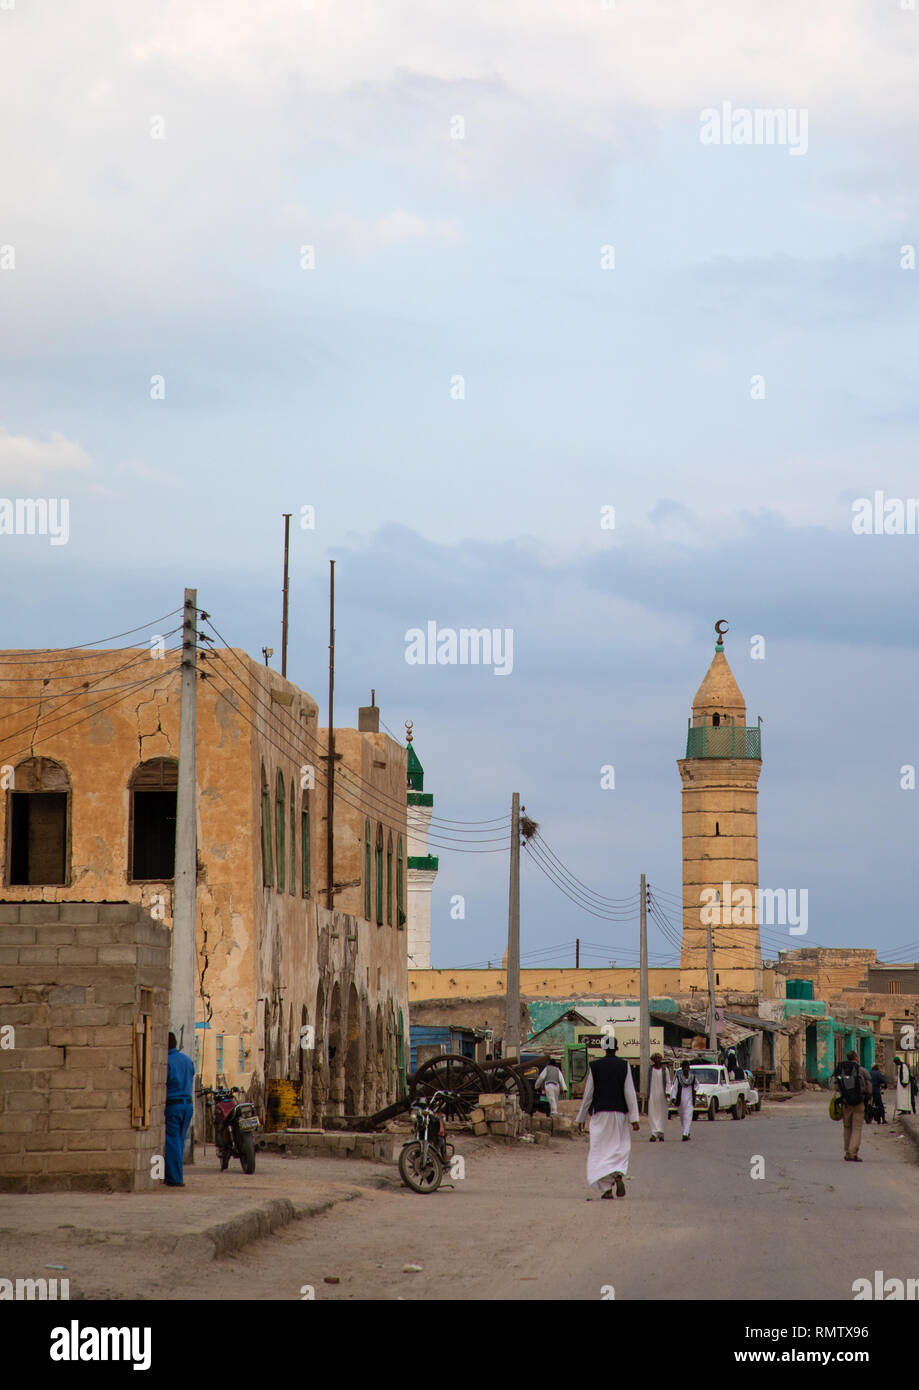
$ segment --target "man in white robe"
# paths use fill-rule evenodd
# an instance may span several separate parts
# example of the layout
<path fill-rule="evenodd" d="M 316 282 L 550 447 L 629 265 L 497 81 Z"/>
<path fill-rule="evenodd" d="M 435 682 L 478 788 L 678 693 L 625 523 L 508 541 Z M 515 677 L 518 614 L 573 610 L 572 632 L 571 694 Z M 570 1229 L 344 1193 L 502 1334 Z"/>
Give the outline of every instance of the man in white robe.
<path fill-rule="evenodd" d="M 695 1077 L 691 1072 L 689 1060 L 684 1058 L 680 1070 L 676 1072 L 671 1093 L 671 1099 L 677 1104 L 679 1116 L 682 1128 L 682 1139 L 685 1143 L 691 1138 L 690 1131 L 693 1116 L 695 1096 L 697 1083 Z"/>
<path fill-rule="evenodd" d="M 664 1142 L 664 1132 L 668 1111 L 668 1101 L 671 1082 L 668 1069 L 663 1064 L 662 1054 L 654 1053 L 651 1058 L 652 1065 L 649 1076 L 648 1113 L 651 1131 L 650 1142 Z"/>
<path fill-rule="evenodd" d="M 590 1144 L 587 1162 L 587 1178 L 589 1185 L 600 1192 L 603 1199 L 612 1199 L 614 1184 L 616 1197 L 624 1197 L 626 1193 L 624 1178 L 628 1171 L 632 1131 L 639 1130 L 639 1111 L 631 1070 L 626 1061 L 616 1056 L 617 1042 L 612 1034 L 602 1040 L 607 1055 L 591 1062 L 587 1075 L 582 1103 L 577 1119 L 581 1127 L 589 1115 Z"/>
<path fill-rule="evenodd" d="M 550 1062 L 542 1070 L 537 1078 L 536 1085 L 537 1090 L 542 1089 L 549 1102 L 551 1115 L 557 1115 L 557 1105 L 560 1089 L 566 1091 L 567 1087 L 562 1070 L 555 1064 Z"/>
<path fill-rule="evenodd" d="M 896 1087 L 895 1113 L 910 1113 L 912 1108 L 911 1100 L 910 1071 L 908 1065 L 896 1056 L 894 1060 Z"/>

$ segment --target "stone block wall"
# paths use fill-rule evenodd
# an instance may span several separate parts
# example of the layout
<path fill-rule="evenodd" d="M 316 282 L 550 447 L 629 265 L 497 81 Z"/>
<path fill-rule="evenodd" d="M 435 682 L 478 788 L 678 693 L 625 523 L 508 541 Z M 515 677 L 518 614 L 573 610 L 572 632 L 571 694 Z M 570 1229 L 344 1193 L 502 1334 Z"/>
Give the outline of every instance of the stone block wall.
<path fill-rule="evenodd" d="M 91 1190 L 122 1191 L 150 1187 L 150 1157 L 163 1153 L 171 932 L 137 903 L 0 903 L 0 1191 Z M 152 1014 L 150 1122 L 146 1129 L 132 1125 L 133 1020 L 143 1011 Z"/>

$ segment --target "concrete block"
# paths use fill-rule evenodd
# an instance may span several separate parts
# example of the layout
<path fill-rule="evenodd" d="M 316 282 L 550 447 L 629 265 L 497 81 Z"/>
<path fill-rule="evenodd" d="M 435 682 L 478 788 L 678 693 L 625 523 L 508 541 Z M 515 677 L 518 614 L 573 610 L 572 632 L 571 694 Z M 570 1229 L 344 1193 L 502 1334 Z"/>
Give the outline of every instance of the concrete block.
<path fill-rule="evenodd" d="M 10 986 L 0 986 L 0 1006 L 14 1005 L 23 1001 L 23 992 L 17 988 Z"/>
<path fill-rule="evenodd" d="M 51 1028 L 48 1032 L 47 1042 L 52 1046 L 80 1047 L 90 1044 L 93 1038 L 93 1030 L 86 1027 L 71 1027 L 67 1028 Z"/>
<path fill-rule="evenodd" d="M 72 1132 L 67 1135 L 67 1152 L 107 1152 L 109 1148 L 107 1137 L 104 1132 L 87 1132 L 85 1124 L 79 1131 Z"/>
<path fill-rule="evenodd" d="M 489 1127 L 487 1123 L 484 1120 L 480 1122 L 476 1122 L 473 1126 L 473 1133 L 480 1136 L 488 1133 Z"/>
<path fill-rule="evenodd" d="M 4 1099 L 7 1111 L 11 1113 L 34 1112 L 39 1111 L 44 1112 L 47 1107 L 47 1100 L 43 1093 L 31 1090 L 9 1092 Z"/>
<path fill-rule="evenodd" d="M 14 1048 L 10 1049 L 0 1049 L 0 1073 L 6 1074 L 22 1067 L 22 1054 Z"/>
<path fill-rule="evenodd" d="M 23 1150 L 24 1142 L 23 1136 L 16 1134 L 0 1134 L 0 1156 L 21 1152 Z M 0 1167 L 2 1167 L 2 1162 L 0 1162 Z"/>
<path fill-rule="evenodd" d="M 56 903 L 46 902 L 34 903 L 20 902 L 19 907 L 19 921 L 24 924 L 33 925 L 41 925 L 45 923 L 56 922 L 60 920 L 60 906 Z"/>
<path fill-rule="evenodd" d="M 15 1049 L 21 1055 L 23 1069 L 32 1071 L 39 1070 L 54 1070 L 63 1066 L 64 1057 L 61 1049 L 48 1046 L 40 1046 L 28 1049 Z"/>
<path fill-rule="evenodd" d="M 19 962 L 19 947 L 8 947 L 0 945 L 0 966 L 16 966 Z"/>
<path fill-rule="evenodd" d="M 98 948 L 98 959 L 100 964 L 136 964 L 138 947 L 120 944 Z"/>
<path fill-rule="evenodd" d="M 474 1125 L 483 1121 L 485 1117 L 485 1113 L 482 1107 L 477 1107 L 470 1111 L 468 1118 L 469 1123 Z"/>
<path fill-rule="evenodd" d="M 91 1110 L 101 1110 L 108 1106 L 109 1093 L 103 1091 L 87 1090 L 62 1092 L 51 1095 L 52 1104 L 57 1097 L 66 1102 L 69 1110 L 73 1112 Z"/>
<path fill-rule="evenodd" d="M 0 1192 L 9 1193 L 26 1193 L 28 1190 L 28 1178 L 25 1176 L 0 1176 Z"/>
<path fill-rule="evenodd" d="M 98 947 L 112 944 L 115 940 L 115 928 L 110 925 L 95 923 L 90 925 L 81 925 L 75 928 L 77 945 Z"/>
<path fill-rule="evenodd" d="M 71 926 L 63 926 L 52 924 L 36 929 L 38 936 L 37 943 L 46 946 L 62 946 L 74 944 L 75 936 L 75 928 Z"/>
<path fill-rule="evenodd" d="M 89 1083 L 89 1073 L 77 1073 L 68 1068 L 62 1068 L 49 1076 L 48 1081 L 49 1087 L 53 1090 L 65 1090 L 78 1091 L 88 1089 Z"/>
<path fill-rule="evenodd" d="M 498 1136 L 505 1136 L 511 1133 L 511 1126 L 506 1122 L 490 1122 L 487 1126 L 489 1133 Z"/>
<path fill-rule="evenodd" d="M 26 945 L 34 944 L 36 940 L 36 928 L 31 926 L 18 925 L 18 907 L 15 907 L 16 917 L 7 924 L 7 919 L 0 916 L 0 931 L 0 942 L 3 946 Z"/>
<path fill-rule="evenodd" d="M 63 1150 L 65 1136 L 61 1133 L 50 1132 L 45 1134 L 26 1136 L 24 1146 L 25 1152 L 53 1152 Z"/>
<path fill-rule="evenodd" d="M 130 1051 L 124 1047 L 77 1046 L 68 1051 L 68 1067 L 94 1073 L 98 1071 L 110 1072 L 120 1067 L 130 1065 Z M 97 1084 L 94 1078 L 93 1085 Z"/>
<path fill-rule="evenodd" d="M 113 1048 L 130 1047 L 132 1040 L 133 1030 L 130 1024 L 117 1026 L 113 1023 L 107 1026 L 99 1027 L 79 1031 L 91 1034 L 85 1041 L 90 1042 L 95 1047 L 106 1047 Z"/>
<path fill-rule="evenodd" d="M 49 992 L 48 1001 L 50 1005 L 80 1005 L 85 1004 L 86 990 L 84 986 L 67 985 L 54 988 Z"/>
<path fill-rule="evenodd" d="M 83 1007 L 73 1008 L 71 1022 L 76 1026 L 90 1028 L 105 1025 L 110 1021 L 113 1006 L 89 1005 Z"/>
<path fill-rule="evenodd" d="M 61 965 L 88 965 L 95 964 L 99 958 L 97 948 L 85 946 L 66 946 L 58 948 L 58 960 Z"/>
<path fill-rule="evenodd" d="M 48 1046 L 48 1028 L 38 1025 L 20 1025 L 15 1028 L 15 1046 L 17 1050 L 33 1049 Z"/>
<path fill-rule="evenodd" d="M 138 922 L 138 911 L 142 910 L 140 904 L 123 902 L 124 903 L 102 903 L 98 905 L 98 919 L 99 923 L 116 924 L 121 924 L 127 921 Z"/>
<path fill-rule="evenodd" d="M 44 1011 L 39 1004 L 0 1004 L 0 1026 L 11 1024 L 15 1026 L 35 1022 Z"/>
<path fill-rule="evenodd" d="M 99 908 L 97 904 L 89 903 L 65 903 L 60 905 L 60 921 L 72 924 L 94 923 L 99 921 Z"/>
<path fill-rule="evenodd" d="M 0 903 L 0 925 L 2 925 L 19 922 L 19 912 L 20 904 L 16 903 Z"/>
<path fill-rule="evenodd" d="M 39 964 L 50 965 L 56 965 L 58 961 L 58 951 L 69 949 L 65 947 L 43 946 L 33 945 L 35 946 L 20 946 L 19 951 L 19 964 L 24 965 L 35 965 Z"/>
<path fill-rule="evenodd" d="M 97 973 L 94 983 L 92 1003 L 97 1004 L 108 1004 L 121 1005 L 126 1003 L 135 1004 L 136 989 L 134 973 L 133 969 L 124 973 L 124 979 L 117 976 L 113 979 L 111 970 L 106 971 L 106 980 L 100 980 Z"/>
<path fill-rule="evenodd" d="M 6 1111 L 0 1114 L 0 1133 L 7 1134 L 30 1134 L 35 1132 L 35 1115 L 30 1113 L 19 1114 Z"/>
<path fill-rule="evenodd" d="M 125 1155 L 105 1152 L 67 1151 L 61 1154 L 51 1154 L 44 1158 L 45 1171 L 52 1173 L 100 1172 L 122 1170 L 129 1166 Z"/>
<path fill-rule="evenodd" d="M 46 1160 L 44 1156 L 38 1153 L 27 1153 L 21 1152 L 17 1154 L 12 1154 L 6 1157 L 3 1165 L 5 1173 L 13 1176 L 35 1174 L 44 1171 Z"/>

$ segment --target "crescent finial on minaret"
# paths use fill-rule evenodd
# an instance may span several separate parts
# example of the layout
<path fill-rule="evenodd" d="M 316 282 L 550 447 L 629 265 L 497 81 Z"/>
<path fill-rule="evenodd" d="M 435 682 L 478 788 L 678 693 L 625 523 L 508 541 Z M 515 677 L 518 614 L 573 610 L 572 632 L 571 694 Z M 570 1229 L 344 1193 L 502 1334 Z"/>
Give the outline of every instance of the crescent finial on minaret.
<path fill-rule="evenodd" d="M 413 740 L 413 721 L 409 720 L 403 722 L 406 732 L 406 737 L 407 743 L 411 744 Z"/>
<path fill-rule="evenodd" d="M 715 624 L 716 640 L 716 650 L 723 650 L 723 636 L 725 631 L 729 630 L 727 622 L 723 619 L 718 619 Z"/>

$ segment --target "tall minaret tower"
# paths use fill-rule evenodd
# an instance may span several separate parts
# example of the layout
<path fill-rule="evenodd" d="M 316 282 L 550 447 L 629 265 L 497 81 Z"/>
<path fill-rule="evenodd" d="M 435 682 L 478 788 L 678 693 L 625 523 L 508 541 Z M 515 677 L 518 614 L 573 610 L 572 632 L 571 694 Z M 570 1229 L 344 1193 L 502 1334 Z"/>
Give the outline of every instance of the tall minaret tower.
<path fill-rule="evenodd" d="M 682 782 L 683 865 L 683 910 L 680 991 L 688 994 L 694 988 L 707 998 L 707 924 L 711 922 L 716 991 L 761 993 L 762 981 L 758 902 L 757 785 L 762 766 L 759 724 L 747 725 L 745 702 L 724 654 L 723 633 L 727 625 L 721 619 L 716 625 L 715 656 L 693 700 L 685 758 L 677 762 Z"/>
<path fill-rule="evenodd" d="M 407 863 L 407 945 L 409 969 L 430 969 L 431 927 L 431 895 L 438 868 L 438 858 L 428 854 L 427 837 L 433 810 L 433 794 L 423 792 L 424 771 L 413 746 L 413 722 L 407 721 L 405 726 L 408 746 L 407 801 L 408 858 Z"/>

